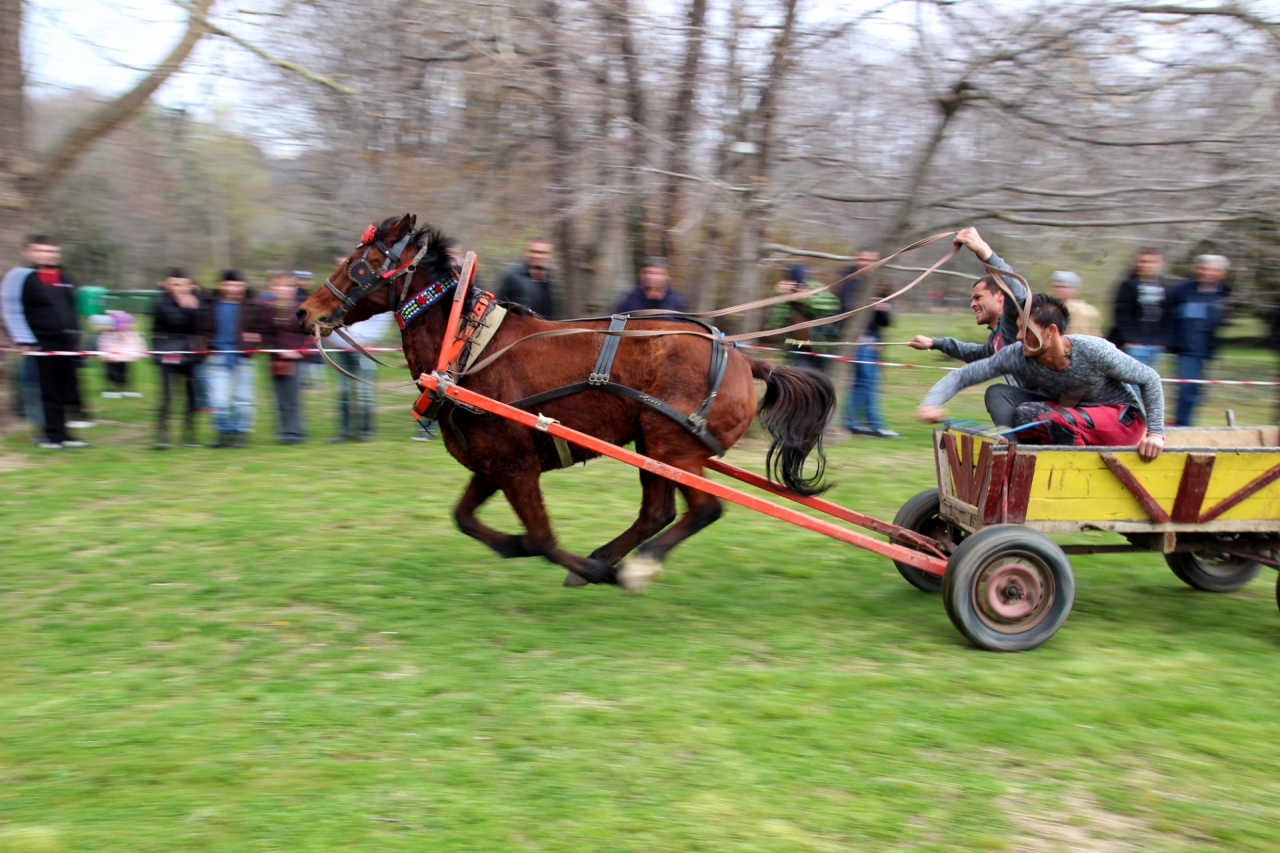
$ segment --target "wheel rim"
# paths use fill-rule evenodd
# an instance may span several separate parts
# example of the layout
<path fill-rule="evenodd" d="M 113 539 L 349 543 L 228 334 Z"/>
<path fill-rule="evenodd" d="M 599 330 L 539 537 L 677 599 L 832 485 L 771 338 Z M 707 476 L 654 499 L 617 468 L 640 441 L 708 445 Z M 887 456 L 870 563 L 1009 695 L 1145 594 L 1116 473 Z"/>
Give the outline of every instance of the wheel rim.
<path fill-rule="evenodd" d="M 1252 569 L 1255 561 L 1222 552 L 1201 552 L 1194 555 L 1199 568 L 1206 574 L 1217 579 L 1230 580 Z"/>
<path fill-rule="evenodd" d="M 1025 553 L 1006 553 L 986 564 L 979 573 L 973 588 L 974 605 L 980 620 L 991 629 L 1006 634 L 1022 633 L 1036 626 L 1048 616 L 1056 596 L 1056 585 L 1051 571 L 1047 564 L 1033 555 Z"/>

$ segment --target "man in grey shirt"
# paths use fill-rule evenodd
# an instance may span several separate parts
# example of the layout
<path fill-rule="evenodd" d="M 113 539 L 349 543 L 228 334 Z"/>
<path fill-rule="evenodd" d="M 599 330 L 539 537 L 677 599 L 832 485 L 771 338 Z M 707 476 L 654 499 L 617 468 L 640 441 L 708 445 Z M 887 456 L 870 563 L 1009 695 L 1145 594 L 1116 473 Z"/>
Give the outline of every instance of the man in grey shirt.
<path fill-rule="evenodd" d="M 1026 290 L 1016 278 L 1001 276 L 1018 301 L 1009 300 L 991 274 L 974 282 L 970 304 L 978 325 L 988 327 L 991 331 L 985 344 L 962 341 L 950 337 L 934 338 L 918 335 L 908 344 L 918 350 L 939 350 L 952 357 L 967 362 L 972 362 L 989 357 L 1004 347 L 1016 342 L 1018 333 L 1019 304 L 1026 300 Z M 1012 268 L 992 250 L 975 228 L 969 227 L 960 231 L 953 239 L 954 244 L 967 247 L 981 260 L 995 268 L 1012 272 Z"/>
<path fill-rule="evenodd" d="M 1102 338 L 1062 333 L 1069 323 L 1069 314 L 1061 301 L 1046 294 L 1035 294 L 1029 314 L 1033 337 L 1038 337 L 1041 345 L 1033 356 L 1024 352 L 1025 330 L 1020 329 L 1017 342 L 984 359 L 970 363 L 936 383 L 917 410 L 918 417 L 935 423 L 946 415 L 941 406 L 962 389 L 1006 374 L 1018 378 L 1025 389 L 1044 398 L 1030 398 L 1013 408 L 1013 426 L 1029 427 L 1018 432 L 1021 441 L 1035 443 L 1087 446 L 1137 446 L 1139 454 L 1148 461 L 1157 457 L 1164 447 L 1164 397 L 1158 374 Z M 1128 385 L 1137 385 L 1141 391 L 1141 402 Z"/>

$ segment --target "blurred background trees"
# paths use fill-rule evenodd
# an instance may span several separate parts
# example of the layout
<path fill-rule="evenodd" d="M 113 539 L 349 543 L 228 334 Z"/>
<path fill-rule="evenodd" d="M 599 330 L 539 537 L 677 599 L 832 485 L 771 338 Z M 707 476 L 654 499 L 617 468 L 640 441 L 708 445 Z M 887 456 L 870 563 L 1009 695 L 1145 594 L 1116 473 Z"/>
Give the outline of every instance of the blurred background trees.
<path fill-rule="evenodd" d="M 80 92 L 30 98 L 11 50 L 0 64 L 0 212 L 9 251 L 18 232 L 36 226 L 59 233 L 78 277 L 114 286 L 143 286 L 170 264 L 184 264 L 206 277 L 220 267 L 324 266 L 371 220 L 409 209 L 477 249 L 489 277 L 518 255 L 523 239 L 541 234 L 554 240 L 567 310 L 576 315 L 609 307 L 647 254 L 668 255 L 676 283 L 699 309 L 754 299 L 771 283 L 768 268 L 796 258 L 787 248 L 821 257 L 869 247 L 889 252 L 924 234 L 976 223 L 1032 282 L 1054 268 L 1075 267 L 1101 303 L 1139 245 L 1160 247 L 1177 263 L 1209 247 L 1234 258 L 1236 292 L 1262 312 L 1280 288 L 1280 252 L 1276 98 L 1280 88 L 1280 16 L 1266 3 L 999 2 L 995 0 L 820 3 L 801 0 L 684 0 L 662 5 L 632 0 L 249 0 L 241 4 L 175 1 L 190 15 L 189 37 L 222 41 L 244 54 L 233 103 L 156 104 L 142 83 L 131 101 Z M 140 69 L 144 84 L 161 73 L 204 74 L 199 52 L 176 45 L 176 68 Z M 8 45 L 21 0 L 0 0 Z M 731 316 L 724 325 L 735 329 L 756 319 Z"/>

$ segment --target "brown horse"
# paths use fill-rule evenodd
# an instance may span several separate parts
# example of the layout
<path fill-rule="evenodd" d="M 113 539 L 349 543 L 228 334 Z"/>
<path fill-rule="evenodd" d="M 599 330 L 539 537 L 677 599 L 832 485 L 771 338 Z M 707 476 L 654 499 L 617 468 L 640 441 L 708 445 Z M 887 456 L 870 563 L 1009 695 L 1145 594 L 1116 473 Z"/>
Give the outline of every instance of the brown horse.
<path fill-rule="evenodd" d="M 447 452 L 474 474 L 454 513 L 460 531 L 486 544 L 504 558 L 541 556 L 570 570 L 564 584 L 617 583 L 628 589 L 640 589 L 660 571 L 661 561 L 675 545 L 715 521 L 723 511 L 718 498 L 680 485 L 688 510 L 676 524 L 675 483 L 641 470 L 642 504 L 636 521 L 626 530 L 585 558 L 557 547 L 538 483 L 542 472 L 562 467 L 563 461 L 550 436 L 497 416 L 475 414 L 448 402 L 440 418 Z M 723 379 L 707 419 L 708 432 L 726 449 L 745 433 L 756 409 L 755 378 L 766 382 L 761 421 L 772 436 L 770 475 L 797 494 L 818 494 L 823 465 L 821 438 L 835 402 L 834 388 L 826 377 L 814 371 L 769 365 L 729 348 Z M 377 286 L 353 303 L 346 295 L 360 290 L 349 274 L 369 276 L 357 261 L 390 269 L 387 256 L 421 257 L 405 292 L 410 296 L 458 274 L 443 248 L 443 235 L 429 228 L 415 231 L 416 217 L 406 214 L 370 227 L 356 251 L 298 309 L 302 331 L 329 330 L 340 320 L 351 323 L 394 308 L 402 285 Z M 633 441 L 639 453 L 699 475 L 713 450 L 674 420 L 637 400 L 594 389 L 537 404 L 537 412 L 620 446 Z M 710 350 L 715 345 L 705 336 L 673 335 L 620 338 L 610 378 L 685 412 L 693 412 L 708 394 Z M 460 379 L 462 386 L 497 400 L 510 402 L 586 379 L 601 350 L 605 335 L 576 334 L 523 341 L 484 369 Z M 414 378 L 433 371 L 446 334 L 450 298 L 441 298 L 402 329 L 403 348 Z M 532 334 L 559 328 L 608 329 L 608 319 L 554 323 L 517 306 L 507 305 L 508 313 L 485 352 L 491 354 Z M 526 528 L 523 536 L 498 533 L 477 519 L 478 508 L 500 489 Z M 679 318 L 630 321 L 627 330 L 701 331 L 700 327 Z M 817 473 L 806 479 L 803 466 L 812 451 L 817 454 Z M 574 463 L 598 455 L 573 445 Z M 617 567 L 638 546 L 638 556 Z"/>

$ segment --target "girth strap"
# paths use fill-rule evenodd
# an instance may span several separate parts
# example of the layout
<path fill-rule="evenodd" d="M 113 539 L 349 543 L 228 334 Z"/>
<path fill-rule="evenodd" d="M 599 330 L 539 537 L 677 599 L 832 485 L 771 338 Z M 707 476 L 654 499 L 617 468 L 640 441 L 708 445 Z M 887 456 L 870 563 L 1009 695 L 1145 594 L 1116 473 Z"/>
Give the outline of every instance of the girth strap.
<path fill-rule="evenodd" d="M 705 435 L 710 435 L 707 431 L 707 419 L 715 399 L 718 395 L 718 390 L 724 375 L 727 363 L 727 353 L 726 346 L 719 340 L 713 340 L 710 364 L 709 385 L 709 393 L 695 412 L 688 417 L 688 421 L 699 428 L 694 433 L 701 438 Z"/>
<path fill-rule="evenodd" d="M 582 381 L 539 393 L 508 404 L 520 408 L 530 408 L 546 401 L 588 390 L 596 390 L 605 391 L 635 400 L 651 407 L 680 424 L 701 440 L 717 455 L 722 455 L 727 451 L 706 428 L 705 415 L 700 422 L 694 419 L 705 407 L 709 410 L 707 402 L 693 415 L 687 416 L 668 404 L 664 402 L 630 387 L 609 381 L 602 383 L 595 383 L 588 381 Z M 723 345 L 716 341 L 716 350 L 723 350 Z M 719 370 L 723 376 L 723 364 Z"/>
<path fill-rule="evenodd" d="M 603 385 L 609 382 L 611 369 L 621 338 L 617 335 L 605 335 L 597 361 L 590 374 L 588 381 L 590 385 Z M 629 318 L 627 315 L 612 315 L 610 319 L 609 331 L 620 331 L 624 329 Z"/>

